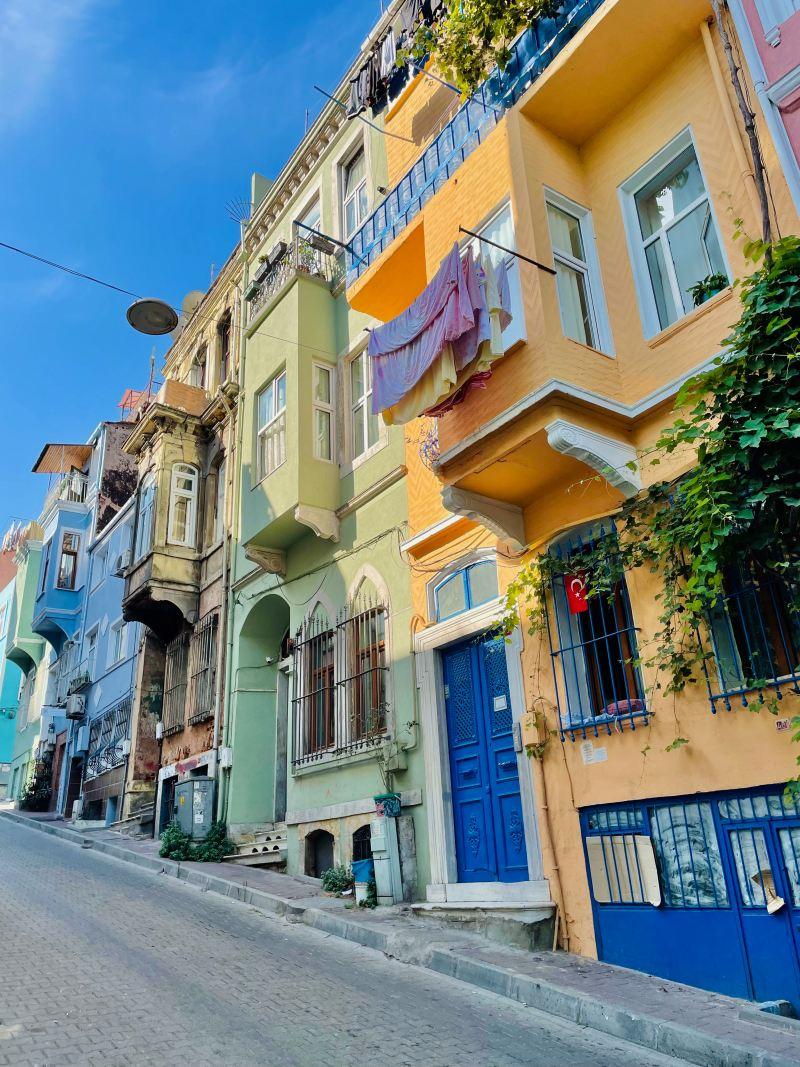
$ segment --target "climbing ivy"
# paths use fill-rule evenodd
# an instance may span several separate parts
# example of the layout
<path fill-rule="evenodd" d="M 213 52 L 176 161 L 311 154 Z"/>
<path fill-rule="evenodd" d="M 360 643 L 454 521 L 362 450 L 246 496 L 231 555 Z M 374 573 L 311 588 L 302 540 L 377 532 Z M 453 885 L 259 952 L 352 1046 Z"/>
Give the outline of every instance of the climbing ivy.
<path fill-rule="evenodd" d="M 600 539 L 580 556 L 587 597 L 608 594 L 624 572 L 643 566 L 661 577 L 658 631 L 641 648 L 642 662 L 653 670 L 654 687 L 673 694 L 696 682 L 709 647 L 698 639 L 722 592 L 726 567 L 747 557 L 765 574 L 784 581 L 790 590 L 797 590 L 800 565 L 800 238 L 786 237 L 769 246 L 760 241 L 745 241 L 744 251 L 756 269 L 739 284 L 742 312 L 712 369 L 689 380 L 677 396 L 676 409 L 682 413 L 662 434 L 648 462 L 654 468 L 666 457 L 697 461 L 679 480 L 657 481 L 622 505 L 615 517 L 617 535 Z M 545 590 L 552 578 L 576 570 L 576 560 L 543 553 L 525 563 L 507 590 L 502 626 L 508 634 L 525 616 L 532 633 L 545 625 Z M 789 610 L 800 614 L 800 603 L 793 602 Z"/>
<path fill-rule="evenodd" d="M 419 25 L 408 53 L 417 61 L 434 54 L 437 65 L 446 78 L 454 82 L 463 93 L 470 94 L 478 87 L 493 64 L 497 63 L 503 70 L 511 56 L 510 47 L 520 30 L 542 17 L 553 17 L 561 5 L 560 0 L 447 0 L 445 13 L 433 25 Z"/>

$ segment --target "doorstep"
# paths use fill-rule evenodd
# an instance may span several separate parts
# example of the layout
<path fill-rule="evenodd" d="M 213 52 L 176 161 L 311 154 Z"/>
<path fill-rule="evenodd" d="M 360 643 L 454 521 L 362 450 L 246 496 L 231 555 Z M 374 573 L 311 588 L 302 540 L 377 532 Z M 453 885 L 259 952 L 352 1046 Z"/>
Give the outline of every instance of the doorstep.
<path fill-rule="evenodd" d="M 0 808 L 0 817 L 108 856 L 246 904 L 269 915 L 304 925 L 378 951 L 403 963 L 420 966 L 572 1022 L 703 1067 L 800 1067 L 800 1022 L 757 1011 L 754 1004 L 564 952 L 530 952 L 489 942 L 483 936 L 445 929 L 434 932 L 399 905 L 368 912 L 342 900 L 325 896 L 311 879 L 219 864 L 178 863 L 157 858 L 157 842 L 137 842 L 105 831 L 87 835 Z"/>
<path fill-rule="evenodd" d="M 464 902 L 429 902 L 409 905 L 409 911 L 417 920 L 443 928 L 450 928 L 473 934 L 478 934 L 496 943 L 529 951 L 540 951 L 554 949 L 556 935 L 555 906 L 552 902 L 524 901 L 497 904 L 491 901 L 468 901 Z"/>

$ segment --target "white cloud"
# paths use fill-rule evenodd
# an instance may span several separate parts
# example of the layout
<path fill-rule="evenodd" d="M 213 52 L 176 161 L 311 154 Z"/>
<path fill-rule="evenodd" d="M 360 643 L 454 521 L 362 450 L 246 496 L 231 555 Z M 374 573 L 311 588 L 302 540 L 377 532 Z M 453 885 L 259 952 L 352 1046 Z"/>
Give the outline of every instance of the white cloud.
<path fill-rule="evenodd" d="M 3 102 L 0 112 L 0 130 L 15 123 L 35 110 L 60 73 L 66 75 L 63 63 L 68 48 L 85 25 L 90 10 L 98 5 L 98 0 L 2 0 L 0 6 L 0 98 Z"/>

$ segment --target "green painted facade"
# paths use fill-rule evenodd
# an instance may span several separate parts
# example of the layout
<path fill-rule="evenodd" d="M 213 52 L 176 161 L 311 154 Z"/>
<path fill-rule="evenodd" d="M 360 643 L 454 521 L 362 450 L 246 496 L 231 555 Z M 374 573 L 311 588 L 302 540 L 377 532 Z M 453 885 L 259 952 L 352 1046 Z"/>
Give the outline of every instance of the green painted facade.
<path fill-rule="evenodd" d="M 364 350 L 372 320 L 347 307 L 339 265 L 329 255 L 327 279 L 293 268 L 251 317 L 242 336 L 235 553 L 232 561 L 228 688 L 224 743 L 232 749 L 232 766 L 222 779 L 223 812 L 234 834 L 287 818 L 289 873 L 305 871 L 304 835 L 312 829 L 326 829 L 335 837 L 334 862 L 350 862 L 353 830 L 370 821 L 367 803 L 387 789 L 376 752 L 392 760 L 391 787 L 413 801 L 423 799 L 424 766 L 416 721 L 411 638 L 411 574 L 399 551 L 407 520 L 403 429 L 381 426 L 377 444 L 354 458 L 351 436 L 350 360 Z M 285 638 L 294 637 L 318 605 L 333 626 L 365 580 L 388 609 L 386 632 L 388 742 L 338 756 L 330 755 L 292 770 L 295 680 Z M 293 220 L 304 217 L 312 201 L 320 204 L 320 231 L 341 238 L 341 169 L 362 144 L 366 155 L 367 197 L 371 207 L 385 178 L 385 147 L 377 132 L 333 122 L 338 134 L 328 141 L 300 187 L 277 208 L 278 200 L 298 157 L 313 147 L 319 131 L 313 128 L 254 216 L 246 236 L 245 293 L 263 258 L 281 239 L 293 248 Z M 258 394 L 283 371 L 286 375 L 285 460 L 273 472 L 258 478 Z M 316 458 L 314 440 L 313 364 L 334 369 L 334 462 Z M 417 868 L 416 895 L 423 895 L 428 876 L 427 825 L 423 803 L 415 803 L 403 812 L 413 818 Z M 346 668 L 337 661 L 337 676 Z"/>

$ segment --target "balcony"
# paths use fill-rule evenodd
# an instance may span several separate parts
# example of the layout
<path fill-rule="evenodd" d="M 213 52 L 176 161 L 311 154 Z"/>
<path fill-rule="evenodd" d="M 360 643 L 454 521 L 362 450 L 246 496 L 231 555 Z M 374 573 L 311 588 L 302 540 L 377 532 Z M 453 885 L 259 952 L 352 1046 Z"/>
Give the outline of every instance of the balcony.
<path fill-rule="evenodd" d="M 249 303 L 248 324 L 254 323 L 269 304 L 294 277 L 304 277 L 315 279 L 332 290 L 344 279 L 344 269 L 341 257 L 334 256 L 335 248 L 332 243 L 309 233 L 304 234 L 296 225 L 291 244 L 280 242 L 252 280 L 246 294 Z"/>
<path fill-rule="evenodd" d="M 512 47 L 510 60 L 503 72 L 496 67 L 473 97 L 466 101 L 413 166 L 401 179 L 352 238 L 347 258 L 347 285 L 352 285 L 410 224 L 430 199 L 436 194 L 489 135 L 506 112 L 517 103 L 530 86 L 548 67 L 598 8 L 610 0 L 566 0 L 557 18 L 540 20 L 521 35 Z"/>
<path fill-rule="evenodd" d="M 39 520 L 40 524 L 44 525 L 56 504 L 63 502 L 74 504 L 85 504 L 87 496 L 88 484 L 88 476 L 79 470 L 73 470 L 65 474 L 50 487 L 47 493 Z"/>
<path fill-rule="evenodd" d="M 87 780 L 95 778 L 124 764 L 129 750 L 129 735 L 132 706 L 132 698 L 129 694 L 91 722 L 85 776 Z"/>

